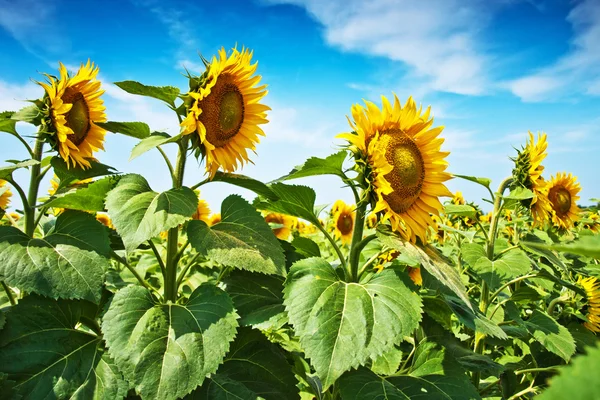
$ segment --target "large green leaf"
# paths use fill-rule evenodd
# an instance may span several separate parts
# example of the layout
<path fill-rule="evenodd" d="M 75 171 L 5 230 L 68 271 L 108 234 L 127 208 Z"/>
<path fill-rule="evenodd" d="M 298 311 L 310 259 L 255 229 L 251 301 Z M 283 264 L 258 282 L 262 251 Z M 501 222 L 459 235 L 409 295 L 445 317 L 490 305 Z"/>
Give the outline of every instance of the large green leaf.
<path fill-rule="evenodd" d="M 188 225 L 188 237 L 191 244 L 196 250 L 211 259 L 223 265 L 246 270 L 270 274 L 285 275 L 285 259 L 280 245 L 269 226 L 261 215 L 248 203 L 241 197 L 237 195 L 230 195 L 223 202 L 221 208 L 221 221 L 209 228 L 205 221 L 191 221 Z"/>
<path fill-rule="evenodd" d="M 549 381 L 549 388 L 535 399 L 542 400 L 562 400 L 566 399 L 573 400 L 587 400 L 596 399 L 600 393 L 600 379 L 598 379 L 597 372 L 600 371 L 600 348 L 597 344 L 596 346 L 587 348 L 587 354 L 576 357 L 569 366 L 562 368 L 560 374 Z"/>
<path fill-rule="evenodd" d="M 16 381 L 14 390 L 25 399 L 75 399 L 86 400 L 123 399 L 127 392 L 127 385 L 108 354 L 103 349 L 101 337 L 75 328 L 82 318 L 86 316 L 94 306 L 83 301 L 63 300 L 56 301 L 30 294 L 6 313 L 7 321 L 6 326 L 0 332 L 0 372 L 7 374 L 9 379 Z"/>
<path fill-rule="evenodd" d="M 85 187 L 79 188 L 75 191 L 66 194 L 52 199 L 44 206 L 95 212 L 104 210 L 104 204 L 107 193 L 112 190 L 121 177 L 119 176 L 109 176 L 89 184 Z"/>
<path fill-rule="evenodd" d="M 0 279 L 5 280 L 9 285 L 31 292 L 54 298 L 85 299 L 95 302 L 99 302 L 106 268 L 109 266 L 107 258 L 110 253 L 110 247 L 107 230 L 93 215 L 78 211 L 65 211 L 58 218 L 52 232 L 44 238 L 31 238 L 21 231 L 13 227 L 0 227 Z"/>
<path fill-rule="evenodd" d="M 339 379 L 339 387 L 343 400 L 382 399 L 415 399 L 419 398 L 435 400 L 466 400 L 481 399 L 478 393 L 459 364 L 443 349 L 433 343 L 420 343 L 415 353 L 414 361 L 409 374 L 386 377 L 378 376 L 364 367 L 346 374 Z"/>
<path fill-rule="evenodd" d="M 393 269 L 386 269 L 372 276 L 366 281 L 358 283 L 347 283 L 340 280 L 336 272 L 328 262 L 319 258 L 307 258 L 294 263 L 289 273 L 284 291 L 285 303 L 288 315 L 302 346 L 321 380 L 325 389 L 331 385 L 346 371 L 364 364 L 368 359 L 376 357 L 402 341 L 403 336 L 410 335 L 417 326 L 421 318 L 422 303 L 420 297 L 410 289 L 404 278 L 404 274 L 399 274 Z"/>
<path fill-rule="evenodd" d="M 130 161 L 138 157 L 146 152 L 159 146 L 163 144 L 170 143 L 179 140 L 180 136 L 179 135 L 172 137 L 166 133 L 162 132 L 154 132 L 149 136 L 144 138 L 137 144 L 136 144 L 132 150 L 129 160 Z"/>
<path fill-rule="evenodd" d="M 7 111 L 3 111 L 5 112 L 0 112 L 0 132 L 5 132 L 9 133 L 13 135 L 18 135 L 18 132 L 16 130 L 16 123 L 17 121 L 11 118 L 14 113 L 15 112 Z"/>
<path fill-rule="evenodd" d="M 191 189 L 184 187 L 177 189 L 171 189 L 162 193 L 153 192 L 144 176 L 135 174 L 123 176 L 113 190 L 108 193 L 106 200 L 106 208 L 117 231 L 122 238 L 128 252 L 134 250 L 142 243 L 153 237 L 158 236 L 161 232 L 177 226 L 190 219 L 197 208 L 198 197 Z"/>
<path fill-rule="evenodd" d="M 538 249 L 548 249 L 562 252 L 566 252 L 591 257 L 596 259 L 600 259 L 600 233 L 595 235 L 583 235 L 573 242 L 565 243 L 558 243 L 550 245 L 533 242 L 528 242 L 524 243 L 526 246 Z"/>
<path fill-rule="evenodd" d="M 345 176 L 343 172 L 343 164 L 348 155 L 348 151 L 342 150 L 325 158 L 311 157 L 303 164 L 295 167 L 287 174 L 275 180 L 275 182 L 294 179 L 311 176 L 322 175 L 336 175 L 344 178 Z"/>
<path fill-rule="evenodd" d="M 27 168 L 34 165 L 39 164 L 40 162 L 36 160 L 26 160 L 26 161 L 15 163 L 15 164 L 3 167 L 0 167 L 0 179 L 8 179 L 12 177 L 12 173 L 16 170 L 22 168 Z"/>
<path fill-rule="evenodd" d="M 191 295 L 189 300 L 179 303 L 159 304 L 147 289 L 137 286 L 130 286 L 117 292 L 103 318 L 102 327 L 109 352 L 124 375 L 135 387 L 138 393 L 145 399 L 156 399 L 165 400 L 183 397 L 202 384 L 207 375 L 215 372 L 229 348 L 229 344 L 236 334 L 237 321 L 232 301 L 226 293 L 212 284 L 201 284 Z"/>
<path fill-rule="evenodd" d="M 237 395 L 232 396 L 227 387 L 231 385 L 239 391 L 249 393 L 239 397 L 243 399 L 261 399 L 272 400 L 295 399 L 299 397 L 295 378 L 282 350 L 267 340 L 259 331 L 246 328 L 240 330 L 225 359 L 215 375 L 205 382 L 190 398 L 195 399 L 212 399 L 216 400 L 238 398 Z"/>
<path fill-rule="evenodd" d="M 545 242 L 537 236 L 531 233 L 527 233 L 518 244 L 522 245 L 520 246 L 531 253 L 545 257 L 549 261 L 556 267 L 561 269 L 567 273 L 568 269 L 564 263 L 552 249 L 544 248 Z M 531 242 L 542 246 L 533 246 L 533 247 L 528 244 Z"/>
<path fill-rule="evenodd" d="M 377 232 L 379 238 L 382 243 L 400 252 L 419 261 L 420 265 L 444 285 L 454 292 L 469 307 L 471 307 L 470 301 L 466 293 L 466 289 L 456 268 L 450 265 L 434 247 L 430 246 L 419 247 L 402 239 L 393 233 L 387 228 L 381 225 Z"/>
<path fill-rule="evenodd" d="M 312 188 L 300 185 L 289 185 L 281 183 L 276 183 L 269 186 L 274 195 L 277 200 L 271 200 L 265 199 L 256 203 L 257 208 L 298 217 L 306 220 L 314 224 L 320 223 L 315 212 L 315 204 L 316 194 Z"/>
<path fill-rule="evenodd" d="M 491 289 L 497 289 L 503 284 L 515 278 L 527 274 L 531 269 L 531 262 L 525 253 L 519 249 L 514 249 L 502 254 L 496 259 L 492 261 L 486 257 L 480 258 L 473 267 L 473 270 L 488 284 Z"/>
<path fill-rule="evenodd" d="M 175 107 L 174 103 L 180 92 L 178 88 L 170 86 L 163 86 L 161 87 L 145 85 L 135 81 L 122 81 L 113 83 L 123 90 L 131 94 L 132 94 L 155 98 Z"/>
<path fill-rule="evenodd" d="M 268 275 L 251 273 L 246 271 L 239 271 L 235 270 L 223 281 L 226 285 L 226 290 L 232 298 L 236 309 L 240 316 L 240 324 L 243 326 L 259 326 L 285 311 L 283 304 L 283 278 L 275 275 Z"/>
<path fill-rule="evenodd" d="M 573 354 L 575 353 L 576 347 L 574 339 L 568 329 L 561 325 L 555 320 L 547 314 L 534 310 L 530 318 L 525 322 L 525 326 L 533 337 L 549 351 L 559 356 L 568 362 Z"/>
<path fill-rule="evenodd" d="M 83 180 L 100 176 L 111 175 L 116 173 L 116 170 L 112 167 L 100 163 L 91 159 L 87 159 L 90 163 L 90 168 L 84 169 L 73 166 L 69 168 L 64 160 L 60 157 L 57 156 L 52 159 L 50 163 L 53 168 L 54 172 L 60 180 L 61 186 L 69 184 L 77 180 Z"/>
<path fill-rule="evenodd" d="M 470 308 L 462 301 L 452 296 L 444 296 L 444 300 L 461 322 L 470 329 L 484 334 L 490 336 L 502 339 L 507 339 L 508 337 L 504 331 L 495 323 L 486 317 L 479 309 L 475 309 L 471 306 Z"/>
<path fill-rule="evenodd" d="M 100 127 L 108 131 L 115 133 L 120 133 L 132 137 L 136 138 L 141 139 L 147 138 L 150 134 L 150 129 L 148 125 L 142 122 L 121 122 L 109 121 L 102 123 L 95 123 Z"/>
<path fill-rule="evenodd" d="M 253 191 L 256 194 L 267 199 L 275 200 L 277 198 L 268 186 L 264 183 L 244 175 L 228 173 L 217 171 L 211 182 L 223 182 Z"/>

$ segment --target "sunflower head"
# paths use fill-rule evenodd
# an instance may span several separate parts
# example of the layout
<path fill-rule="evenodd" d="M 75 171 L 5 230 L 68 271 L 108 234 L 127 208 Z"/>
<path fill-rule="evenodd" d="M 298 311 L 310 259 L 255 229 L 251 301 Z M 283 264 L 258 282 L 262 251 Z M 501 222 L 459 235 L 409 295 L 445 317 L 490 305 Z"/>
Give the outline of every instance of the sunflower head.
<path fill-rule="evenodd" d="M 212 214 L 209 218 L 207 224 L 210 226 L 212 226 L 220 222 L 221 222 L 221 214 L 219 213 L 215 213 L 217 214 Z"/>
<path fill-rule="evenodd" d="M 424 112 L 410 97 L 403 108 L 395 94 L 393 107 L 384 96 L 381 109 L 371 102 L 367 102 L 365 107 L 357 104 L 352 107 L 352 119 L 349 124 L 354 132 L 337 135 L 347 140 L 354 151 L 357 168 L 364 181 L 364 188 L 373 207 L 373 212 L 381 214 L 380 222 L 390 221 L 393 229 L 400 232 L 405 238 L 415 242 L 417 237 L 422 241 L 426 241 L 428 227 L 434 225 L 431 214 L 438 215 L 443 208 L 438 196 L 453 196 L 443 183 L 452 177 L 446 171 L 447 165 L 445 158 L 449 153 L 440 151 L 444 139 L 438 137 L 444 127 L 432 128 L 433 120 L 428 107 Z"/>
<path fill-rule="evenodd" d="M 366 224 L 367 228 L 372 229 L 376 228 L 378 222 L 377 218 L 377 214 L 372 212 L 368 214 L 366 218 Z"/>
<path fill-rule="evenodd" d="M 415 285 L 422 286 L 423 282 L 421 272 L 419 267 L 416 268 L 408 266 L 407 269 L 408 275 Z"/>
<path fill-rule="evenodd" d="M 110 218 L 107 214 L 103 213 L 97 213 L 96 215 L 96 219 L 100 222 L 107 227 L 111 229 L 114 229 L 112 222 Z"/>
<path fill-rule="evenodd" d="M 335 205 L 335 212 L 332 217 L 334 236 L 339 239 L 340 239 L 343 244 L 350 244 L 354 230 L 355 218 L 355 213 L 354 206 L 346 204 L 342 201 L 338 200 Z"/>
<path fill-rule="evenodd" d="M 10 199 L 12 195 L 12 193 L 10 190 L 9 186 L 7 186 L 7 181 L 0 179 L 0 210 L 2 210 L 2 212 L 6 211 L 10 203 Z"/>
<path fill-rule="evenodd" d="M 581 189 L 576 177 L 571 174 L 562 173 L 558 173 L 552 178 L 548 184 L 548 197 L 551 208 L 551 213 L 552 223 L 556 226 L 565 230 L 573 227 L 575 221 L 579 220 L 579 209 L 576 203 L 580 197 L 577 195 Z"/>
<path fill-rule="evenodd" d="M 210 209 L 208 204 L 204 199 L 200 198 L 200 193 L 201 192 L 197 191 L 198 199 L 198 203 L 197 208 L 192 217 L 193 220 L 199 220 L 203 221 L 208 224 L 209 222 Z"/>
<path fill-rule="evenodd" d="M 266 222 L 273 225 L 272 228 L 274 233 L 276 237 L 282 240 L 287 240 L 289 237 L 294 223 L 294 219 L 288 215 L 276 213 L 268 213 L 265 217 Z"/>
<path fill-rule="evenodd" d="M 453 197 L 451 200 L 451 204 L 458 205 L 465 205 L 466 203 L 464 198 L 462 194 L 462 192 L 458 191 L 453 195 Z"/>
<path fill-rule="evenodd" d="M 96 122 L 106 122 L 105 108 L 101 96 L 104 92 L 101 88 L 101 83 L 97 79 L 99 68 L 88 60 L 87 65 L 81 65 L 76 75 L 70 76 L 63 64 L 59 63 L 60 77 L 46 75 L 49 82 L 38 82 L 45 90 L 44 102 L 45 108 L 44 112 L 46 116 L 43 123 L 48 134 L 48 140 L 64 159 L 68 167 L 77 166 L 84 168 L 90 168 L 89 159 L 93 158 L 95 152 L 103 149 L 105 130 L 96 125 Z"/>
<path fill-rule="evenodd" d="M 578 281 L 577 283 L 586 291 L 587 309 L 587 315 L 586 313 L 587 322 L 584 323 L 584 327 L 595 333 L 600 333 L 600 282 L 594 277 L 589 277 L 585 278 L 579 277 Z"/>
<path fill-rule="evenodd" d="M 239 51 L 234 48 L 228 57 L 223 47 L 217 57 L 213 57 L 204 75 L 192 81 L 185 102 L 187 106 L 187 115 L 181 124 L 181 132 L 185 135 L 193 134 L 192 139 L 194 145 L 206 160 L 206 168 L 211 179 L 219 168 L 227 172 L 233 172 L 249 161 L 248 151 L 254 152 L 260 136 L 265 136 L 259 125 L 267 123 L 266 112 L 271 108 L 259 102 L 267 93 L 265 85 L 257 86 L 261 79 L 260 75 L 254 76 L 258 63 L 251 64 L 252 52 L 246 48 Z"/>

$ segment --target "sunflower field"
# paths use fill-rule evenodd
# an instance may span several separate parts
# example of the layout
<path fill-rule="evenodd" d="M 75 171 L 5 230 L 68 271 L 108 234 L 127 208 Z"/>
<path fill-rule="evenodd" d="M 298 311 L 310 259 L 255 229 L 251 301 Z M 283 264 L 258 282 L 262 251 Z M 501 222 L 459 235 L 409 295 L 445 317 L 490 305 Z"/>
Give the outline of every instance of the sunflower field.
<path fill-rule="evenodd" d="M 204 60 L 205 71 L 198 76 L 188 71 L 189 88 L 148 86 L 132 80 L 114 83 L 123 91 L 164 103 L 181 125 L 177 136 L 151 131 L 145 122 L 107 121 L 98 67 L 89 61 L 71 73 L 61 63 L 57 75 L 47 74 L 39 82 L 40 97 L 20 110 L 0 112 L 0 131 L 14 137 L 26 159 L 6 160 L 0 170 L 0 398 L 5 399 L 320 399 L 600 399 L 600 345 L 600 221 L 598 206 L 578 208 L 580 186 L 575 176 L 562 171 L 550 176 L 544 168 L 548 145 L 546 133 L 524 133 L 506 180 L 493 184 L 488 178 L 452 174 L 444 147 L 443 127 L 434 125 L 431 107 L 423 108 L 412 98 L 382 97 L 381 103 L 350 104 L 348 131 L 331 135 L 341 143 L 339 151 L 325 158 L 314 157 L 268 184 L 239 173 L 257 148 L 270 109 L 263 101 L 267 92 L 249 49 L 231 49 Z M 101 161 L 106 132 L 137 138 L 131 157 L 159 151 L 173 181 L 170 189 L 158 194 L 143 175 L 117 171 Z M 333 175 L 354 198 L 354 204 L 316 205 L 316 191 L 293 180 L 318 175 Z M 233 193 L 224 199 L 219 212 L 212 212 L 203 197 L 213 182 L 223 182 L 255 192 L 253 202 Z M 469 203 L 445 186 L 450 179 L 464 179 L 487 188 L 486 204 Z M 206 178 L 191 187 L 182 185 L 185 172 L 201 164 Z M 17 121 L 37 127 L 33 138 L 17 131 Z M 12 174 L 23 168 L 30 181 L 17 180 Z M 167 156 L 166 146 L 177 148 L 176 160 Z M 53 175 L 50 188 L 43 188 L 42 179 Z"/>

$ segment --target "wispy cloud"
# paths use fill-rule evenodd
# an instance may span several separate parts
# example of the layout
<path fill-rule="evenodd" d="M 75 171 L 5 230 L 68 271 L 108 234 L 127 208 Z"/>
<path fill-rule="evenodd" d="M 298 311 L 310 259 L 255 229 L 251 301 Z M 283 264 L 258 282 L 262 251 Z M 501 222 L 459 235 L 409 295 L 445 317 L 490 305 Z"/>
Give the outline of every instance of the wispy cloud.
<path fill-rule="evenodd" d="M 357 0 L 334 0 L 325 2 L 320 0 L 264 0 L 268 3 L 289 3 L 305 7 L 325 28 L 325 38 L 328 43 L 344 50 L 385 57 L 409 67 L 410 78 L 434 90 L 470 95 L 482 94 L 487 90 L 489 61 L 477 39 L 479 33 L 487 25 L 492 14 L 502 1 L 454 0 L 430 0 L 419 2 L 407 0 L 376 0 L 368 2 Z"/>
<path fill-rule="evenodd" d="M 600 95 L 600 70 L 598 66 L 600 62 L 600 3 L 596 0 L 583 0 L 574 6 L 566 18 L 571 25 L 574 33 L 569 51 L 555 62 L 549 65 L 544 66 L 534 73 L 520 78 L 507 83 L 507 88 L 524 101 L 532 102 L 558 98 L 575 94 L 585 93 L 589 95 Z"/>

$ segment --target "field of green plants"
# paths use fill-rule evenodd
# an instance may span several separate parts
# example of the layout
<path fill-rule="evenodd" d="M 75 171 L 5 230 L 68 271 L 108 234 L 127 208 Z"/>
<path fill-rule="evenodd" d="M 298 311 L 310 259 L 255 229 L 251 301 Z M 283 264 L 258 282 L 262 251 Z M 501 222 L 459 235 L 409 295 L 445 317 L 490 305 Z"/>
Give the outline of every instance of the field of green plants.
<path fill-rule="evenodd" d="M 20 109 L 0 112 L 0 128 L 29 158 L 5 161 L 0 170 L 0 398 L 5 399 L 303 399 L 351 400 L 376 399 L 600 399 L 600 282 L 600 221 L 598 206 L 578 208 L 580 185 L 571 173 L 544 170 L 549 143 L 545 134 L 524 132 L 504 181 L 495 183 L 484 177 L 456 175 L 446 160 L 443 128 L 434 123 L 432 110 L 406 94 L 382 97 L 381 103 L 349 104 L 348 131 L 331 133 L 343 146 L 328 158 L 312 158 L 267 184 L 239 173 L 257 148 L 270 108 L 263 102 L 266 92 L 250 49 L 233 49 L 203 60 L 206 70 L 197 76 L 188 71 L 189 88 L 148 86 L 131 80 L 114 83 L 127 93 L 152 98 L 172 111 L 182 128 L 177 136 L 151 131 L 143 121 L 107 121 L 98 67 L 89 61 L 70 73 L 63 65 L 39 81 L 40 96 Z M 172 179 L 172 188 L 159 194 L 150 187 L 151 170 L 145 176 L 118 171 L 101 161 L 106 132 L 137 138 L 130 157 L 144 157 L 144 152 L 160 152 Z M 354 204 L 316 205 L 316 191 L 293 180 L 318 175 L 333 175 L 354 198 Z M 215 213 L 202 198 L 216 181 L 254 191 L 252 203 L 232 193 Z M 486 204 L 471 204 L 445 186 L 450 179 L 464 179 L 487 188 Z M 200 162 L 206 178 L 191 187 L 183 186 L 184 174 Z M 33 137 L 19 133 L 17 122 L 29 123 L 38 129 Z M 28 183 L 12 176 L 18 169 L 27 169 Z M 166 147 L 177 148 L 177 158 L 170 159 Z M 50 188 L 41 186 L 43 179 L 53 175 Z"/>

